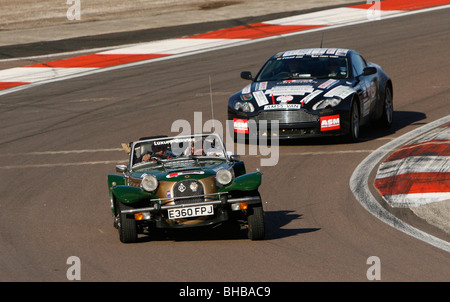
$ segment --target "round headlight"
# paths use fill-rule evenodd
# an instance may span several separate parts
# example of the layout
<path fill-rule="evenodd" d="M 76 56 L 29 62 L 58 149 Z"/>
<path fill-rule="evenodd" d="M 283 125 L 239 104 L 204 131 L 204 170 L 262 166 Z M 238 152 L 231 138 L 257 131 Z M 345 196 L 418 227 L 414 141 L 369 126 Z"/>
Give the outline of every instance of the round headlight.
<path fill-rule="evenodd" d="M 158 186 L 158 181 L 155 176 L 151 175 L 144 174 L 141 183 L 141 188 L 148 192 L 151 192 L 156 190 Z"/>
<path fill-rule="evenodd" d="M 249 102 L 236 102 L 234 105 L 234 109 L 237 111 L 250 112 L 254 112 L 255 109 L 253 105 Z"/>
<path fill-rule="evenodd" d="M 229 170 L 223 169 L 222 169 L 218 171 L 216 175 L 217 182 L 222 185 L 226 185 L 230 183 L 232 180 L 232 174 Z"/>
<path fill-rule="evenodd" d="M 334 98 L 330 98 L 328 99 L 324 99 L 315 104 L 312 108 L 314 110 L 320 109 L 324 109 L 328 107 L 334 107 L 340 104 L 341 100 L 342 99 Z"/>

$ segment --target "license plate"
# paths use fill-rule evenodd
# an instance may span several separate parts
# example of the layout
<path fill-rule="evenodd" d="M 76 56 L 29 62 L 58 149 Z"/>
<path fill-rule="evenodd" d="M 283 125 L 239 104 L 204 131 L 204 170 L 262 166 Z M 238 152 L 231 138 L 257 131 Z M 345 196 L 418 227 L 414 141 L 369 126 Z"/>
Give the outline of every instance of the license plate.
<path fill-rule="evenodd" d="M 213 205 L 203 205 L 201 206 L 196 206 L 179 208 L 171 209 L 168 210 L 168 215 L 169 219 L 176 219 L 192 217 L 205 216 L 214 214 L 214 212 Z"/>

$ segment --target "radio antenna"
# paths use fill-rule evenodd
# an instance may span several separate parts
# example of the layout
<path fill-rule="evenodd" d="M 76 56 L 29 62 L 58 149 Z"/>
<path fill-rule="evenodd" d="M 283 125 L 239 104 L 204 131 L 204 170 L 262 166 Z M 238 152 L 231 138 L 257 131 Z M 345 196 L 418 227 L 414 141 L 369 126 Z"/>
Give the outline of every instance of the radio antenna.
<path fill-rule="evenodd" d="M 320 48 L 322 48 L 323 42 L 324 32 L 322 32 L 322 36 L 321 41 Z"/>
<path fill-rule="evenodd" d="M 212 119 L 212 123 L 213 123 L 212 125 L 215 133 L 214 115 L 213 101 L 212 90 L 211 77 L 209 74 L 209 80 L 210 96 L 211 109 Z"/>

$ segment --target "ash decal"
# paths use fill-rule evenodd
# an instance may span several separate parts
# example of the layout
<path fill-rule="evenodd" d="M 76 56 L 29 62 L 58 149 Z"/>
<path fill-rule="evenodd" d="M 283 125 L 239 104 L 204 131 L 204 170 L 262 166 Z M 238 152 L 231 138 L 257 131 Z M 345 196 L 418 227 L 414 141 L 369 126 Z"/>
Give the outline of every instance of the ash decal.
<path fill-rule="evenodd" d="M 321 127 L 321 131 L 326 131 L 340 129 L 340 119 L 339 115 L 332 115 L 334 116 L 329 116 L 321 117 L 320 120 Z"/>
<path fill-rule="evenodd" d="M 239 133 L 244 133 L 248 134 L 249 132 L 248 125 L 248 121 L 245 119 L 235 119 L 237 118 L 233 119 L 234 131 L 234 132 Z"/>

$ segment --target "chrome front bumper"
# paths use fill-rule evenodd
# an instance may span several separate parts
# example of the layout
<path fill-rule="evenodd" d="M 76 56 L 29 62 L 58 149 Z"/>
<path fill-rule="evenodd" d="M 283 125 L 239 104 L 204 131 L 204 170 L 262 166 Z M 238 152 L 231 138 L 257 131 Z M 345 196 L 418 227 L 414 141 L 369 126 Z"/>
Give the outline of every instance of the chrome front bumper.
<path fill-rule="evenodd" d="M 220 200 L 215 200 L 196 203 L 183 204 L 169 205 L 161 205 L 156 202 L 153 207 L 148 207 L 132 209 L 123 210 L 122 213 L 131 214 L 141 212 L 158 212 L 164 210 L 176 208 L 180 208 L 205 205 L 230 204 L 245 202 L 248 204 L 256 204 L 261 203 L 261 198 L 258 196 L 243 197 L 237 198 L 232 198 L 228 199 L 225 195 L 222 195 Z M 161 199 L 153 199 L 150 201 L 159 201 L 168 200 L 173 201 L 179 199 L 187 198 L 200 197 L 210 195 L 217 195 L 215 194 L 206 194 L 201 196 L 195 196 L 174 198 L 168 199 L 169 198 Z"/>

